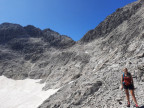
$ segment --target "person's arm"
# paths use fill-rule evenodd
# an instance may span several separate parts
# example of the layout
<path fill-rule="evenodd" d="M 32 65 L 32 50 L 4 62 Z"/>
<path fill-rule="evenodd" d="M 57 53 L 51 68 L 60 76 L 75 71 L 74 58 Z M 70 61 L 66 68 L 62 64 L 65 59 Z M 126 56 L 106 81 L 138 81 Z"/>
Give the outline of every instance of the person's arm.
<path fill-rule="evenodd" d="M 123 74 L 121 77 L 121 89 L 123 89 Z"/>
<path fill-rule="evenodd" d="M 134 87 L 134 85 L 133 78 L 131 74 L 131 81 Z"/>

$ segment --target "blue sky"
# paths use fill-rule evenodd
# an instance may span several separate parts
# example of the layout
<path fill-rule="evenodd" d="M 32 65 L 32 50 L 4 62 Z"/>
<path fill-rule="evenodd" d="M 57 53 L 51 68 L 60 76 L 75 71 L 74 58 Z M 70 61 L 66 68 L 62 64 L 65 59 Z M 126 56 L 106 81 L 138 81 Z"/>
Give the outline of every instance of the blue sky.
<path fill-rule="evenodd" d="M 29 25 L 33 25 L 41 29 L 49 28 L 61 34 L 66 35 L 70 37 L 76 41 L 83 37 L 85 33 L 91 29 L 93 29 L 102 21 L 109 15 L 115 11 L 116 9 L 124 6 L 132 2 L 137 1 L 135 0 L 0 0 L 0 23 L 6 22 L 15 23 L 19 24 L 23 26 Z"/>

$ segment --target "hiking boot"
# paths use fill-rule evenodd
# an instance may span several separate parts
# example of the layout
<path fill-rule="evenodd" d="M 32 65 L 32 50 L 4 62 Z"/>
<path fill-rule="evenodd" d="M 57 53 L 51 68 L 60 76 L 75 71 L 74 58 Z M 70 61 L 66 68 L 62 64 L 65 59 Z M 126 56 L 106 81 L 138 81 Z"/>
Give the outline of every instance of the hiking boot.
<path fill-rule="evenodd" d="M 127 104 L 127 107 L 130 107 L 130 104 Z"/>
<path fill-rule="evenodd" d="M 134 107 L 138 108 L 140 107 L 136 104 L 135 106 L 134 104 Z"/>
<path fill-rule="evenodd" d="M 127 107 L 130 107 L 130 103 L 129 104 L 128 102 Z"/>

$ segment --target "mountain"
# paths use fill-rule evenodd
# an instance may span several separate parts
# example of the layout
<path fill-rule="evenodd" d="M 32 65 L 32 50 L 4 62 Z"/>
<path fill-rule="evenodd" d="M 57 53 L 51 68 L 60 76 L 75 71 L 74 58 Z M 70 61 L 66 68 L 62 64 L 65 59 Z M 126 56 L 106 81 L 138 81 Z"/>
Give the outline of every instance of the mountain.
<path fill-rule="evenodd" d="M 144 95 L 143 91 L 144 85 L 144 21 L 144 0 L 140 0 L 129 4 L 122 8 L 117 9 L 114 13 L 109 16 L 94 29 L 89 31 L 85 34 L 83 38 L 76 42 L 67 36 L 62 35 L 50 29 L 40 30 L 40 29 L 30 25 L 25 27 L 15 24 L 5 23 L 0 25 L 0 38 L 2 39 L 0 45 L 0 65 L 1 69 L 0 71 L 0 75 L 4 75 L 9 78 L 16 79 L 24 79 L 28 78 L 35 79 L 41 79 L 41 83 L 47 83 L 43 89 L 43 90 L 54 89 L 59 89 L 55 94 L 51 96 L 40 105 L 39 108 L 107 108 L 121 108 L 126 106 L 126 100 L 124 92 L 120 90 L 120 82 L 123 68 L 126 66 L 131 73 L 133 77 L 136 89 L 135 91 L 138 102 L 140 106 L 143 106 L 143 99 Z"/>
<path fill-rule="evenodd" d="M 73 40 L 69 37 L 64 35 L 60 35 L 60 34 L 52 30 L 48 29 L 42 30 L 31 25 L 25 26 L 27 27 L 22 27 L 21 25 L 17 24 L 8 23 L 4 23 L 0 25 L 0 60 L 2 61 L 0 64 L 1 68 L 0 75 L 4 75 L 11 78 L 18 79 L 24 79 L 28 77 L 28 74 L 30 70 L 31 69 L 29 64 L 32 64 L 36 62 L 42 57 L 44 57 L 43 54 L 48 57 L 49 60 L 51 55 L 52 54 L 48 54 L 54 51 L 52 50 L 63 50 L 72 46 L 75 44 L 75 41 Z M 40 77 L 42 75 L 35 75 Z"/>
<path fill-rule="evenodd" d="M 105 36 L 111 32 L 121 24 L 125 21 L 126 21 L 133 15 L 137 12 L 138 12 L 141 7 L 143 6 L 142 3 L 144 1 L 140 1 L 142 2 L 130 4 L 122 8 L 119 8 L 116 10 L 117 11 L 107 17 L 104 21 L 99 24 L 95 29 L 88 31 L 80 41 L 83 42 L 88 42 L 100 37 L 104 37 Z"/>

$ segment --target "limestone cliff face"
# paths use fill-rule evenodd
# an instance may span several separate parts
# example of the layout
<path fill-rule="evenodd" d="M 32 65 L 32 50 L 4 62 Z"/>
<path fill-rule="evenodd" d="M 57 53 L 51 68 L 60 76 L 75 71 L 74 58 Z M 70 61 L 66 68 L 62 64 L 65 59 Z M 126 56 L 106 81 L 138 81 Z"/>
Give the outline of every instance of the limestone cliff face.
<path fill-rule="evenodd" d="M 0 25 L 0 43 L 8 42 L 10 40 L 14 38 L 19 38 L 25 36 L 26 38 L 27 35 L 24 28 L 20 25 L 16 24 L 4 23 Z"/>
<path fill-rule="evenodd" d="M 46 56 L 45 60 L 47 59 L 50 63 L 52 57 L 51 55 L 55 50 L 59 52 L 58 50 L 62 50 L 66 48 L 72 47 L 75 43 L 71 38 L 67 36 L 61 35 L 58 33 L 49 29 L 43 30 L 42 30 L 31 25 L 25 26 L 27 27 L 22 27 L 21 25 L 17 24 L 8 23 L 4 23 L 0 25 L 0 59 L 1 61 L 0 65 L 2 69 L 0 71 L 0 75 L 4 75 L 11 78 L 18 79 L 23 79 L 29 77 L 29 71 L 31 71 L 31 65 L 32 65 L 37 62 L 38 62 L 39 59 L 43 59 Z M 41 78 L 43 73 L 42 74 L 40 70 L 40 74 L 34 74 L 34 76 L 33 77 L 31 74 L 32 78 Z"/>
<path fill-rule="evenodd" d="M 110 33 L 111 32 L 121 24 L 125 21 L 126 21 L 133 15 L 138 11 L 139 11 L 140 8 L 143 7 L 143 1 L 141 0 L 141 1 L 137 3 L 133 3 L 126 6 L 122 8 L 117 9 L 116 12 L 115 12 L 107 17 L 106 18 L 103 22 L 100 23 L 95 29 L 88 31 L 80 41 L 81 43 L 85 42 L 89 42 L 100 37 L 102 37 Z"/>
<path fill-rule="evenodd" d="M 0 48 L 0 75 L 4 75 L 10 78 L 17 79 L 23 79 L 28 77 L 35 79 L 42 79 L 40 83 L 47 82 L 43 89 L 46 90 L 52 88 L 60 88 L 58 92 L 43 102 L 44 103 L 38 107 L 41 108 L 121 108 L 125 106 L 126 102 L 125 98 L 125 94 L 120 90 L 120 80 L 123 68 L 126 66 L 133 76 L 135 84 L 136 90 L 136 97 L 141 107 L 143 104 L 144 90 L 143 92 L 144 85 L 143 81 L 144 81 L 144 0 L 140 0 L 124 7 L 119 9 L 111 15 L 109 16 L 93 30 L 89 31 L 80 41 L 74 42 L 71 38 L 59 34 L 50 29 L 41 30 L 32 26 L 23 27 L 19 25 L 18 27 L 21 28 L 22 33 L 18 33 L 18 35 L 7 34 L 8 39 L 1 41 Z M 4 40 L 3 29 L 3 23 L 0 26 L 0 37 Z"/>
<path fill-rule="evenodd" d="M 59 79 L 61 79 L 62 87 L 56 94 L 52 96 L 43 103 L 39 108 L 121 108 L 126 106 L 126 100 L 124 92 L 120 90 L 120 81 L 122 73 L 122 69 L 126 66 L 133 76 L 135 84 L 136 90 L 136 96 L 140 106 L 143 106 L 143 92 L 144 83 L 143 85 L 144 73 L 144 1 L 142 0 L 128 5 L 124 7 L 119 9 L 111 15 L 109 16 L 93 30 L 88 32 L 77 44 L 66 51 L 77 52 L 77 54 L 84 54 L 89 58 L 86 64 L 75 62 L 77 63 L 68 62 L 65 67 L 67 70 L 63 73 L 63 68 L 56 71 L 59 75 L 64 74 L 55 81 L 56 82 L 53 87 L 59 87 Z M 46 87 L 49 87 L 52 80 L 48 78 L 48 82 Z M 133 108 L 133 102 L 130 106 Z M 66 79 L 65 76 L 69 76 Z"/>

